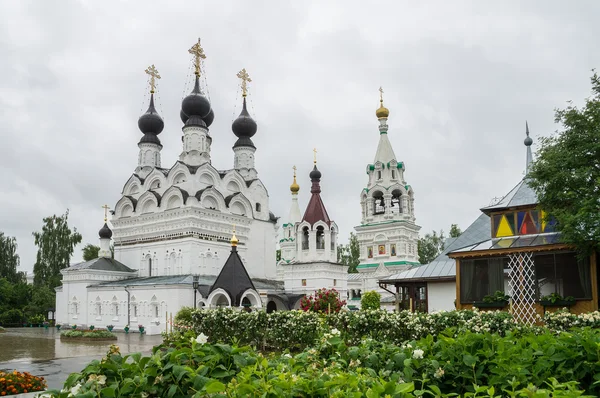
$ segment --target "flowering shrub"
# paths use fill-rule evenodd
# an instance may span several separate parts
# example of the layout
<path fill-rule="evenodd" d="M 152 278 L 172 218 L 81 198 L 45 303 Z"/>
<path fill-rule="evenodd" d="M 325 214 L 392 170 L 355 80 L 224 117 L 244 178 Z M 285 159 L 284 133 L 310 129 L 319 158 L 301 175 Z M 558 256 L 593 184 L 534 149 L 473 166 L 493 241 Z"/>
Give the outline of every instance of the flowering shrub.
<path fill-rule="evenodd" d="M 100 339 L 112 339 L 116 340 L 117 338 L 115 334 L 109 331 L 103 330 L 90 330 L 86 331 L 78 330 L 72 330 L 68 331 L 62 331 L 60 337 L 61 339 L 66 338 L 66 339 L 71 338 L 79 338 Z"/>
<path fill-rule="evenodd" d="M 562 309 L 556 312 L 546 312 L 542 320 L 548 328 L 558 331 L 566 331 L 574 327 L 585 327 L 600 328 L 600 312 L 598 311 L 588 313 L 576 314 L 569 313 L 567 309 Z"/>
<path fill-rule="evenodd" d="M 34 376 L 27 372 L 20 372 L 16 371 L 10 372 L 6 372 L 0 371 L 0 396 L 4 396 L 39 391 L 46 389 L 46 383 L 43 377 Z"/>
<path fill-rule="evenodd" d="M 339 312 L 346 303 L 346 301 L 339 298 L 339 292 L 335 289 L 327 289 L 323 288 L 316 291 L 313 295 L 305 296 L 301 299 L 300 306 L 303 311 L 310 311 L 324 313 L 330 313 Z"/>
<path fill-rule="evenodd" d="M 600 331 L 580 329 L 577 333 L 555 335 L 547 331 L 540 335 L 525 333 L 517 338 L 509 333 L 504 337 L 496 334 L 467 332 L 454 338 L 441 334 L 436 341 L 431 336 L 397 346 L 365 338 L 356 346 L 346 346 L 337 329 L 328 329 L 315 345 L 295 355 L 284 353 L 265 356 L 249 347 L 206 343 L 206 337 L 188 331 L 166 344 L 156 347 L 150 357 L 142 357 L 140 353 L 122 357 L 115 346 L 102 361 L 93 361 L 82 371 L 69 376 L 62 391 L 48 391 L 51 397 L 85 396 L 89 397 L 120 396 L 151 397 L 157 396 L 232 397 L 264 396 L 273 397 L 414 397 L 419 396 L 444 397 L 558 397 L 597 396 L 599 392 L 597 364 L 600 360 L 599 351 L 586 349 L 600 344 Z"/>
<path fill-rule="evenodd" d="M 361 309 L 365 310 L 369 309 L 370 310 L 375 310 L 380 309 L 380 304 L 381 296 L 378 292 L 374 291 L 368 291 L 363 293 L 361 299 Z"/>

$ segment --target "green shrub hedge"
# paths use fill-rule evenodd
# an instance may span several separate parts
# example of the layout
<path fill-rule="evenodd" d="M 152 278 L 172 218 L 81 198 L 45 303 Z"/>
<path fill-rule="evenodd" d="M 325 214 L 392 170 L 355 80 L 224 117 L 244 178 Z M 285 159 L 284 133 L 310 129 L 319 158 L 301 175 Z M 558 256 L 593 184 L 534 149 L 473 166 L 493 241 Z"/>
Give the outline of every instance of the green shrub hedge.
<path fill-rule="evenodd" d="M 61 338 L 79 338 L 100 339 L 117 339 L 116 335 L 110 331 L 102 330 L 69 330 L 61 332 Z"/>
<path fill-rule="evenodd" d="M 467 332 L 456 335 L 454 331 L 441 333 L 436 340 L 432 336 L 398 346 L 364 338 L 357 346 L 346 346 L 338 330 L 331 329 L 313 346 L 295 355 L 284 353 L 264 355 L 249 347 L 204 343 L 204 336 L 195 337 L 192 331 L 181 333 L 167 344 L 156 347 L 149 358 L 137 354 L 122 357 L 115 345 L 102 361 L 93 361 L 81 372 L 70 375 L 62 391 L 50 391 L 52 397 L 83 396 L 248 397 L 413 397 L 418 396 L 441 397 L 463 396 L 468 397 L 557 397 L 598 396 L 600 390 L 596 380 L 600 380 L 599 356 L 600 334 L 599 330 L 585 329 L 556 334 L 548 331 L 509 333 L 504 337 L 497 334 Z"/>

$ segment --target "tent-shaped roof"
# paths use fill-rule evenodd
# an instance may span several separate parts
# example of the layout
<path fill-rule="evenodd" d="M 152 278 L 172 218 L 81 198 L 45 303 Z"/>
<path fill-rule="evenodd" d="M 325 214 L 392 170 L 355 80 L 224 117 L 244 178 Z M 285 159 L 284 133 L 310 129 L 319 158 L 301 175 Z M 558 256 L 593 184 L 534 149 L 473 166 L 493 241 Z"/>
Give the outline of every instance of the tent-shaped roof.
<path fill-rule="evenodd" d="M 230 255 L 209 291 L 209 294 L 215 290 L 220 288 L 227 292 L 231 300 L 232 307 L 237 307 L 241 305 L 241 300 L 243 293 L 249 289 L 256 290 L 254 285 L 237 251 L 237 247 L 233 245 Z"/>
<path fill-rule="evenodd" d="M 481 211 L 488 214 L 493 211 L 523 206 L 535 205 L 539 202 L 537 196 L 533 190 L 529 185 L 527 181 L 527 177 L 525 177 L 506 195 L 497 203 L 493 205 L 482 208 Z"/>

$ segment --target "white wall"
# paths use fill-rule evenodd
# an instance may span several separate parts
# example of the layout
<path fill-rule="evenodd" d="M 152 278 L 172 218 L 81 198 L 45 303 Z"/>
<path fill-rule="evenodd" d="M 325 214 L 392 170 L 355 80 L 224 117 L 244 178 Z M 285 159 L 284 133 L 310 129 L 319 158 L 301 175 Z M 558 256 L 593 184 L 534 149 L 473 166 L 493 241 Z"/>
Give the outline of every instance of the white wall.
<path fill-rule="evenodd" d="M 455 309 L 454 302 L 456 295 L 456 283 L 453 281 L 449 282 L 445 282 L 427 283 L 428 299 L 428 312 L 434 312 L 443 310 L 450 311 Z"/>

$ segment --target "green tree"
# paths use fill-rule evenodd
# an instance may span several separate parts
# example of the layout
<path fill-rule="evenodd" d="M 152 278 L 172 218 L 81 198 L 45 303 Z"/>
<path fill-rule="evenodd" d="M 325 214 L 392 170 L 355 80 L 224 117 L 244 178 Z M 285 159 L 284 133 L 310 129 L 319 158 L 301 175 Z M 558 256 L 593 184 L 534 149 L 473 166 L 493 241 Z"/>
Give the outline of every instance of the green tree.
<path fill-rule="evenodd" d="M 3 232 L 0 232 L 0 278 L 5 278 L 12 283 L 16 283 L 25 282 L 26 278 L 24 273 L 17 270 L 20 264 L 20 259 L 17 253 L 17 245 L 16 238 L 14 237 L 5 236 Z"/>
<path fill-rule="evenodd" d="M 72 231 L 68 225 L 68 209 L 65 214 L 58 216 L 54 215 L 43 219 L 44 224 L 41 232 L 33 232 L 34 240 L 38 250 L 36 260 L 34 267 L 34 286 L 46 286 L 53 288 L 59 285 L 61 279 L 60 270 L 68 267 L 76 245 L 81 242 L 82 237 L 74 227 Z"/>
<path fill-rule="evenodd" d="M 368 291 L 364 293 L 363 292 L 361 299 L 361 309 L 365 310 L 370 309 L 380 309 L 380 306 L 381 296 L 378 292 L 374 291 Z"/>
<path fill-rule="evenodd" d="M 435 230 L 431 233 L 426 234 L 423 238 L 419 238 L 418 243 L 418 250 L 419 262 L 422 264 L 427 264 L 434 260 L 444 249 L 445 237 L 443 230 L 440 230 L 439 235 Z"/>
<path fill-rule="evenodd" d="M 33 291 L 29 305 L 26 308 L 26 313 L 28 317 L 36 315 L 43 315 L 45 318 L 47 315 L 48 309 L 55 308 L 55 297 L 56 299 L 55 291 L 46 286 L 39 286 L 41 287 L 36 287 Z"/>
<path fill-rule="evenodd" d="M 449 235 L 450 238 L 455 238 L 461 235 L 462 233 L 462 231 L 457 224 L 451 224 Z"/>
<path fill-rule="evenodd" d="M 359 258 L 360 254 L 360 248 L 358 240 L 355 234 L 351 232 L 350 234 L 349 243 L 346 245 L 338 245 L 337 259 L 338 263 L 348 266 L 348 273 L 357 273 L 357 267 L 360 262 Z"/>
<path fill-rule="evenodd" d="M 528 173 L 529 183 L 537 195 L 540 208 L 555 219 L 563 242 L 576 245 L 583 256 L 599 249 L 600 233 L 600 79 L 595 70 L 591 79 L 592 95 L 587 98 L 583 107 L 579 108 L 570 103 L 565 109 L 555 110 L 555 122 L 562 124 L 563 129 L 554 136 L 542 138 L 536 161 L 532 164 Z"/>
<path fill-rule="evenodd" d="M 99 246 L 91 244 L 86 244 L 82 250 L 83 252 L 83 260 L 85 261 L 89 261 L 93 259 L 98 258 L 98 255 L 100 248 Z"/>

